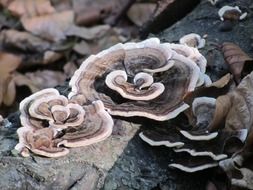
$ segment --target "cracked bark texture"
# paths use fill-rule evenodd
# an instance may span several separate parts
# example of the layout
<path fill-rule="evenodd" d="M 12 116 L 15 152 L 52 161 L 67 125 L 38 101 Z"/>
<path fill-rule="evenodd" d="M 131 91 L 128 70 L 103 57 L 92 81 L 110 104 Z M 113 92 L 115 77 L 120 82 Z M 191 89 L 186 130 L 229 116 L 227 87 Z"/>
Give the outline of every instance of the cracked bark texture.
<path fill-rule="evenodd" d="M 34 155 L 28 158 L 22 158 L 12 150 L 18 141 L 16 130 L 20 124 L 18 118 L 18 112 L 10 115 L 0 127 L 0 186 L 2 190 L 10 190 L 14 189 L 18 190 L 27 189 L 39 190 L 48 189 L 65 190 L 69 189 L 82 190 L 91 190 L 95 189 L 110 190 L 116 189 L 123 190 L 132 190 L 136 189 L 147 190 L 203 190 L 209 178 L 212 177 L 212 170 L 191 174 L 187 174 L 167 167 L 176 157 L 184 156 L 184 154 L 176 154 L 166 147 L 151 147 L 142 141 L 138 136 L 138 132 L 147 129 L 155 129 L 155 127 L 171 127 L 169 122 L 163 122 L 159 123 L 150 121 L 142 122 L 142 125 L 136 124 L 137 118 L 128 119 L 125 121 L 120 118 L 115 119 L 115 124 L 112 136 L 106 140 L 96 144 L 87 147 L 73 148 L 67 156 L 60 158 L 47 158 L 39 157 Z M 207 71 L 211 76 L 214 81 L 228 71 L 226 67 L 221 53 L 217 45 L 225 41 L 230 41 L 238 44 L 241 48 L 252 56 L 252 50 L 250 37 L 253 33 L 252 10 L 248 8 L 253 6 L 252 0 L 242 0 L 233 2 L 245 9 L 250 13 L 247 19 L 236 24 L 231 32 L 220 32 L 219 27 L 221 23 L 217 14 L 219 7 L 232 2 L 221 0 L 217 7 L 213 6 L 205 0 L 203 0 L 194 10 L 183 19 L 164 31 L 157 35 L 162 41 L 177 42 L 180 37 L 188 33 L 194 32 L 202 35 L 207 34 L 207 45 L 201 51 L 208 60 L 208 67 Z M 69 90 L 67 84 L 57 88 L 62 94 L 67 95 Z"/>

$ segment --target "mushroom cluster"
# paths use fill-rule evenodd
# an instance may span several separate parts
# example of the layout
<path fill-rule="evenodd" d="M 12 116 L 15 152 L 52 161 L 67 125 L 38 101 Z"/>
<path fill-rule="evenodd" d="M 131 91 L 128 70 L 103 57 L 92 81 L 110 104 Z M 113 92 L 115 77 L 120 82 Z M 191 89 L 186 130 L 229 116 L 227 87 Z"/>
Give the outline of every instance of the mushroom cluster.
<path fill-rule="evenodd" d="M 252 165 L 253 151 L 253 135 L 252 131 L 253 121 L 253 72 L 244 78 L 236 88 L 234 84 L 233 78 L 229 73 L 219 80 L 205 87 L 201 87 L 186 95 L 184 98 L 185 103 L 189 104 L 191 107 L 183 112 L 188 118 L 189 125 L 186 127 L 180 125 L 154 129 L 145 130 L 139 134 L 142 140 L 153 146 L 166 146 L 172 148 L 177 154 L 184 154 L 168 165 L 171 167 L 176 168 L 186 172 L 196 172 L 202 170 L 219 166 L 224 170 L 232 186 L 236 186 L 242 188 L 253 189 L 253 169 Z"/>
<path fill-rule="evenodd" d="M 232 30 L 235 25 L 242 20 L 246 19 L 246 18 L 248 14 L 247 12 L 242 12 L 242 10 L 237 6 L 234 7 L 226 5 L 219 9 L 218 14 L 222 22 L 219 28 L 219 30 L 224 32 Z"/>
<path fill-rule="evenodd" d="M 68 153 L 67 147 L 72 147 L 85 146 L 103 140 L 111 134 L 113 123 L 109 114 L 118 116 L 129 117 L 135 116 L 144 117 L 160 121 L 168 120 L 175 117 L 190 106 L 183 101 L 184 96 L 195 89 L 195 87 L 209 84 L 210 80 L 205 73 L 206 69 L 206 60 L 199 52 L 196 48 L 178 44 L 162 43 L 156 38 L 152 38 L 138 43 L 132 43 L 118 44 L 86 59 L 72 77 L 69 84 L 72 89 L 67 98 L 59 94 L 58 90 L 52 89 L 46 89 L 36 93 L 23 100 L 20 105 L 22 127 L 18 130 L 19 142 L 15 148 L 24 156 L 28 156 L 29 150 L 37 154 L 52 157 L 62 156 Z"/>
<path fill-rule="evenodd" d="M 21 114 L 20 116 L 22 127 L 17 130 L 19 138 L 19 142 L 16 146 L 15 149 L 19 151 L 24 157 L 29 156 L 29 150 L 36 154 L 48 157 L 56 157 L 63 156 L 69 153 L 68 147 L 77 147 L 89 145 L 103 140 L 112 134 L 113 121 L 111 117 L 104 109 L 103 103 L 100 101 L 94 101 L 91 105 L 81 106 L 68 100 L 65 96 L 60 95 L 58 91 L 50 88 L 50 89 L 41 90 L 25 99 L 20 103 L 20 110 Z"/>
<path fill-rule="evenodd" d="M 205 45 L 205 39 L 203 39 L 199 34 L 193 33 L 189 33 L 191 34 L 184 35 L 184 36 L 180 38 L 179 43 L 182 44 L 187 45 L 191 47 L 194 47 L 199 49 L 204 47 Z"/>
<path fill-rule="evenodd" d="M 112 115 L 127 117 L 138 116 L 161 121 L 173 118 L 190 106 L 183 102 L 183 97 L 190 91 L 194 90 L 196 86 L 204 85 L 209 80 L 205 78 L 206 63 L 206 59 L 201 55 L 197 49 L 184 45 L 165 43 L 160 43 L 159 39 L 155 38 L 151 38 L 142 42 L 136 43 L 132 43 L 118 44 L 110 48 L 88 58 L 75 73 L 69 83 L 72 89 L 69 95 L 70 100 L 79 104 L 84 105 L 96 100 L 101 100 L 104 104 L 107 111 Z"/>
<path fill-rule="evenodd" d="M 220 9 L 219 8 L 218 14 L 219 16 L 222 21 L 226 20 L 230 20 L 237 21 L 245 19 L 247 15 L 247 12 L 242 13 L 242 12 L 238 6 L 233 7 L 231 6 L 226 6 L 228 5 L 224 6 Z"/>
<path fill-rule="evenodd" d="M 204 56 L 198 51 L 196 42 L 199 36 L 195 37 L 193 48 L 191 43 L 180 41 L 181 44 L 161 43 L 156 37 L 137 43 L 118 44 L 86 59 L 72 77 L 69 83 L 71 90 L 67 97 L 60 95 L 56 89 L 46 89 L 36 93 L 25 99 L 20 103 L 21 121 L 22 127 L 18 129 L 19 142 L 15 148 L 24 156 L 29 156 L 29 150 L 36 154 L 48 157 L 59 157 L 69 153 L 68 147 L 75 147 L 86 146 L 104 140 L 112 134 L 113 121 L 110 115 L 125 117 L 137 116 L 152 119 L 157 122 L 167 120 L 184 115 L 188 117 L 188 125 L 177 123 L 177 126 L 165 126 L 144 131 L 139 134 L 142 140 L 153 146 L 166 146 L 173 149 L 177 154 L 185 154 L 177 160 L 169 165 L 189 173 L 219 166 L 223 168 L 236 185 L 253 189 L 252 182 L 247 179 L 253 177 L 253 172 L 248 160 L 253 157 L 252 143 L 253 136 L 251 130 L 253 123 L 253 72 L 245 77 L 236 88 L 234 83 L 232 75 L 228 74 L 213 83 L 206 73 L 206 66 L 207 62 Z M 234 176 L 234 170 L 240 171 L 243 176 L 243 183 Z"/>

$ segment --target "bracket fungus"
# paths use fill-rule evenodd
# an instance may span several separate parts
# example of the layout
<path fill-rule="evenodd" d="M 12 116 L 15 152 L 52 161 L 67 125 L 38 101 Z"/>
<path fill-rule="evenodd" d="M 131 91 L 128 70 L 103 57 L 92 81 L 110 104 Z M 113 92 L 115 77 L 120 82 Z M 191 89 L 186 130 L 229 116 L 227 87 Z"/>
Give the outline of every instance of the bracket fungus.
<path fill-rule="evenodd" d="M 100 101 L 95 101 L 91 104 L 83 107 L 77 104 L 71 102 L 65 97 L 59 94 L 59 92 L 55 89 L 48 89 L 42 90 L 24 99 L 20 104 L 20 110 L 21 114 L 20 118 L 22 127 L 17 130 L 19 141 L 15 148 L 24 156 L 29 156 L 28 148 L 33 153 L 48 157 L 57 157 L 65 155 L 70 151 L 66 147 L 76 147 L 89 145 L 106 139 L 112 132 L 113 122 L 111 117 L 104 109 L 103 103 Z"/>
<path fill-rule="evenodd" d="M 169 166 L 175 168 L 182 170 L 186 172 L 194 172 L 214 167 L 218 166 L 219 161 L 224 159 L 229 156 L 224 152 L 224 148 L 227 144 L 229 139 L 234 137 L 236 138 L 240 138 L 241 132 L 223 132 L 219 134 L 215 134 L 215 137 L 208 139 L 206 137 L 197 139 L 191 139 L 184 136 L 180 131 L 180 127 L 171 126 L 166 128 L 164 127 L 154 127 L 154 129 L 146 130 L 139 134 L 140 138 L 147 143 L 152 146 L 165 146 L 171 148 L 178 154 L 184 154 L 173 161 L 173 163 L 170 163 Z M 245 140 L 244 138 L 240 140 Z"/>
<path fill-rule="evenodd" d="M 199 68 L 201 72 L 201 73 L 205 73 L 206 69 L 207 61 L 203 55 L 199 52 L 197 48 L 192 47 L 185 45 L 179 44 L 175 44 L 171 43 L 173 44 L 169 44 L 169 47 L 173 50 L 177 52 L 179 54 L 183 56 L 188 58 L 193 61 L 192 63 L 197 65 Z"/>
<path fill-rule="evenodd" d="M 253 178 L 253 167 L 246 162 L 239 162 L 227 169 L 227 165 L 232 162 L 236 158 L 242 158 L 246 160 L 252 159 L 253 151 L 252 147 L 253 141 L 253 133 L 251 132 L 253 124 L 252 115 L 252 104 L 253 72 L 244 78 L 236 88 L 232 88 L 233 81 L 230 74 L 226 75 L 219 80 L 206 87 L 201 87 L 192 92 L 187 94 L 185 98 L 185 102 L 190 105 L 190 109 L 184 112 L 188 117 L 190 125 L 186 127 L 182 125 L 166 127 L 162 129 L 158 128 L 146 130 L 140 133 L 141 139 L 152 146 L 166 146 L 173 149 L 179 156 L 168 166 L 187 172 L 194 172 L 218 166 L 223 168 L 227 174 L 232 186 L 237 186 L 250 189 L 253 188 L 252 183 L 249 179 Z M 238 175 L 233 174 L 236 170 L 243 178 L 238 178 Z M 195 118 L 196 122 L 191 122 L 191 117 Z"/>
<path fill-rule="evenodd" d="M 205 39 L 204 39 L 198 34 L 194 33 L 190 33 L 190 34 L 185 35 L 179 39 L 179 43 L 185 45 L 187 45 L 191 47 L 197 48 L 199 49 L 204 47 L 205 45 Z"/>
<path fill-rule="evenodd" d="M 242 20 L 247 17 L 247 12 L 243 13 L 242 12 L 238 6 L 233 7 L 231 6 L 226 6 L 228 5 L 224 6 L 220 9 L 219 8 L 218 14 L 220 18 L 222 21 L 226 20 L 230 20 L 235 21 Z"/>
<path fill-rule="evenodd" d="M 212 121 L 215 108 L 216 99 L 215 98 L 205 97 L 198 97 L 200 98 L 195 98 L 192 103 L 192 110 L 193 114 L 196 118 L 196 126 L 201 127 L 201 126 L 205 126 L 207 125 Z"/>
<path fill-rule="evenodd" d="M 160 43 L 159 39 L 152 38 L 138 43 L 132 43 L 118 44 L 110 48 L 90 57 L 84 61 L 79 69 L 75 73 L 69 83 L 72 89 L 69 95 L 69 99 L 74 102 L 78 102 L 81 106 L 96 100 L 101 100 L 104 104 L 107 111 L 112 115 L 116 115 L 126 117 L 138 116 L 145 117 L 160 121 L 167 120 L 176 116 L 189 107 L 182 101 L 185 94 L 194 89 L 200 74 L 200 70 L 197 63 L 194 62 L 194 58 L 189 58 L 188 56 L 182 55 L 172 49 L 170 43 Z M 205 70 L 203 63 L 200 69 Z M 196 56 L 196 60 L 201 57 Z M 181 45 L 182 49 L 185 46 Z"/>
<path fill-rule="evenodd" d="M 119 70 L 115 70 L 107 75 L 106 78 L 105 82 L 107 86 L 111 89 L 116 91 L 123 97 L 132 100 L 151 100 L 157 97 L 162 94 L 165 88 L 163 84 L 159 82 L 160 83 L 154 83 L 153 81 L 153 77 L 147 73 L 141 72 L 135 75 L 133 81 L 134 85 L 127 82 L 127 75 L 125 71 Z"/>
<path fill-rule="evenodd" d="M 216 5 L 216 3 L 220 0 L 208 0 L 208 3 L 209 1 L 212 5 Z"/>
<path fill-rule="evenodd" d="M 203 156 L 201 157 L 192 157 L 186 161 L 183 159 L 180 163 L 180 161 L 177 163 L 173 163 L 169 164 L 170 167 L 179 169 L 180 170 L 186 172 L 191 173 L 207 169 L 212 168 L 218 166 L 218 163 L 213 161 L 212 159 L 208 157 Z"/>
<path fill-rule="evenodd" d="M 181 44 L 160 43 L 159 39 L 153 38 L 138 43 L 132 43 L 118 44 L 86 59 L 70 80 L 71 91 L 67 97 L 60 95 L 56 89 L 48 89 L 42 90 L 26 98 L 20 103 L 21 121 L 22 127 L 17 130 L 19 141 L 15 148 L 24 156 L 29 156 L 29 151 L 42 156 L 51 157 L 63 156 L 69 153 L 69 147 L 87 146 L 105 139 L 111 135 L 113 126 L 113 120 L 109 114 L 118 116 L 129 117 L 136 116 L 145 117 L 159 121 L 169 120 L 178 116 L 180 120 L 185 114 L 189 120 L 187 126 L 180 122 L 177 126 L 156 126 L 152 129 L 145 130 L 139 134 L 140 138 L 152 146 L 165 146 L 172 149 L 178 154 L 182 154 L 168 166 L 188 172 L 194 172 L 219 166 L 224 168 L 225 172 L 231 172 L 222 165 L 232 162 L 236 162 L 233 169 L 240 170 L 243 179 L 231 179 L 233 185 L 253 189 L 252 181 L 248 180 L 253 178 L 253 167 L 246 162 L 253 154 L 253 134 L 252 130 L 253 122 L 253 72 L 242 79 L 237 87 L 233 86 L 231 74 L 226 75 L 213 84 L 209 76 L 205 74 L 207 61 L 203 55 L 196 48 Z M 249 58 L 242 54 L 243 60 Z M 171 125 L 172 121 L 167 121 L 167 125 Z M 231 56 L 227 53 L 226 60 Z"/>

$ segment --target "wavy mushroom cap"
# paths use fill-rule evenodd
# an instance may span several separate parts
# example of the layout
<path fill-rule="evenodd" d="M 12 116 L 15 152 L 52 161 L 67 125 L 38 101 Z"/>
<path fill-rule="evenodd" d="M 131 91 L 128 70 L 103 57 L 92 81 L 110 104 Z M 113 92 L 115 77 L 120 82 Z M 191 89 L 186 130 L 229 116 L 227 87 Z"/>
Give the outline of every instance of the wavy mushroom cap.
<path fill-rule="evenodd" d="M 168 44 L 168 45 L 171 49 L 175 51 L 179 54 L 184 56 L 192 60 L 195 65 L 196 63 L 202 73 L 205 73 L 206 69 L 207 61 L 203 55 L 199 52 L 197 48 L 196 48 L 181 44 L 175 44 L 171 43 L 173 44 Z"/>
<path fill-rule="evenodd" d="M 15 147 L 15 149 L 19 151 L 22 156 L 27 157 L 29 156 L 29 153 L 27 149 L 38 155 L 44 156 L 47 157 L 59 157 L 64 156 L 69 153 L 69 149 L 62 147 L 58 147 L 56 142 L 54 138 L 55 131 L 51 128 L 44 128 L 36 130 L 31 130 L 30 128 L 22 127 L 17 130 L 17 131 L 19 138 L 19 142 Z"/>
<path fill-rule="evenodd" d="M 110 73 L 106 76 L 106 78 L 105 82 L 108 87 L 109 88 L 116 91 L 123 97 L 127 99 L 134 100 L 151 100 L 157 97 L 162 94 L 165 88 L 163 84 L 161 83 L 153 83 L 153 78 L 151 75 L 142 72 L 135 75 L 133 82 L 134 84 L 127 82 L 127 75 L 125 71 L 119 70 L 117 70 Z"/>
<path fill-rule="evenodd" d="M 242 12 L 238 6 L 232 7 L 233 6 L 228 6 L 226 5 L 219 9 L 218 14 L 220 18 L 222 21 L 227 20 L 241 20 L 245 18 L 246 18 L 247 14 L 247 12 L 243 13 Z"/>
<path fill-rule="evenodd" d="M 200 127 L 203 126 L 205 127 L 209 125 L 210 124 L 213 118 L 214 112 L 215 110 L 216 100 L 215 98 L 205 97 L 194 98 L 192 105 L 192 109 L 193 113 L 196 118 L 197 122 L 196 121 L 196 126 Z"/>
<path fill-rule="evenodd" d="M 159 39 L 152 38 L 139 43 L 134 43 L 118 44 L 110 48 L 88 58 L 75 73 L 70 82 L 72 89 L 68 97 L 73 101 L 83 105 L 99 99 L 104 103 L 105 107 L 110 114 L 127 117 L 136 116 L 146 117 L 157 120 L 167 120 L 176 116 L 188 107 L 182 100 L 184 95 L 188 92 L 194 90 L 200 73 L 199 69 L 193 60 L 177 53 L 170 48 L 168 44 L 160 44 Z M 141 86 L 143 80 L 148 82 L 152 76 L 154 82 L 150 86 Z M 141 76 L 143 79 L 136 80 Z M 139 73 L 146 73 L 145 75 Z M 135 85 L 138 87 L 134 89 Z M 144 82 L 145 85 L 148 83 Z"/>
<path fill-rule="evenodd" d="M 48 157 L 57 157 L 66 155 L 69 151 L 68 149 L 59 146 L 72 147 L 76 147 L 89 145 L 103 140 L 110 136 L 112 132 L 113 121 L 110 115 L 105 111 L 103 103 L 100 101 L 95 101 L 91 104 L 83 107 L 75 103 L 71 102 L 65 97 L 59 94 L 59 92 L 55 89 L 46 89 L 38 92 L 23 100 L 20 105 L 21 117 L 21 123 L 23 127 L 19 128 L 17 132 L 19 137 L 19 142 L 15 148 L 24 156 L 28 156 L 29 154 L 26 149 L 28 149 L 36 154 Z"/>
<path fill-rule="evenodd" d="M 180 38 L 179 43 L 185 45 L 189 46 L 190 47 L 198 48 L 199 49 L 204 47 L 205 45 L 205 39 L 203 39 L 199 34 L 193 33 L 189 33 L 191 34 L 184 35 L 184 36 Z"/>

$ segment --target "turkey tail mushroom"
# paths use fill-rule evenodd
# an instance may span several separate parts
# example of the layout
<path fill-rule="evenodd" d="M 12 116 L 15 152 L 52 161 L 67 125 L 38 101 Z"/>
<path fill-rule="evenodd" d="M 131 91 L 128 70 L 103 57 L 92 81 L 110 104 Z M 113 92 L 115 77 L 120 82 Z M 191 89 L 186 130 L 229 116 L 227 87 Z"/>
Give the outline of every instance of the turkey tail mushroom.
<path fill-rule="evenodd" d="M 144 117 L 160 121 L 168 120 L 175 117 L 189 106 L 182 101 L 185 94 L 195 89 L 197 81 L 200 75 L 200 70 L 197 63 L 194 62 L 195 58 L 190 58 L 180 54 L 172 50 L 170 44 L 166 43 L 162 44 L 157 38 L 153 38 L 137 43 L 118 44 L 110 48 L 90 57 L 82 63 L 81 67 L 77 70 L 69 83 L 72 89 L 69 95 L 70 101 L 78 102 L 81 106 L 98 99 L 103 102 L 106 110 L 112 115 L 127 117 L 137 116 Z M 111 94 L 120 95 L 122 101 L 115 100 L 115 96 Z M 199 53 L 196 58 L 200 58 L 201 54 Z M 185 47 L 183 44 L 178 49 Z M 205 71 L 203 63 L 201 67 Z"/>
<path fill-rule="evenodd" d="M 125 71 L 120 70 L 116 70 L 108 74 L 105 81 L 106 85 L 111 89 L 116 91 L 123 97 L 132 100 L 151 100 L 157 97 L 162 94 L 165 88 L 163 84 L 161 83 L 155 83 L 153 82 L 153 78 L 151 75 L 142 72 L 135 75 L 134 80 L 134 84 L 131 84 L 127 82 L 127 75 Z M 146 88 L 148 89 L 143 89 Z"/>
<path fill-rule="evenodd" d="M 204 47 L 205 45 L 205 39 L 201 38 L 202 37 L 198 34 L 194 33 L 189 33 L 191 34 L 184 35 L 184 36 L 180 38 L 179 43 L 185 45 L 187 45 L 191 47 L 197 48 L 199 49 Z"/>
<path fill-rule="evenodd" d="M 22 156 L 29 156 L 28 150 L 36 154 L 48 157 L 59 157 L 68 154 L 69 150 L 64 147 L 76 147 L 89 145 L 103 140 L 110 136 L 112 132 L 113 122 L 112 118 L 104 109 L 103 103 L 100 101 L 94 101 L 92 105 L 88 105 L 83 107 L 77 104 L 71 102 L 65 97 L 59 94 L 59 92 L 55 89 L 48 89 L 42 90 L 24 99 L 20 104 L 20 111 L 21 113 L 20 118 L 22 127 L 18 129 L 19 142 L 16 146 L 15 149 L 19 151 Z M 66 146 L 62 147 L 62 145 Z"/>

